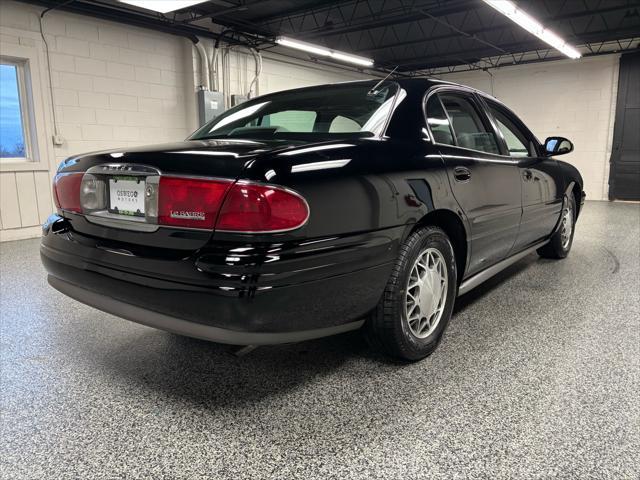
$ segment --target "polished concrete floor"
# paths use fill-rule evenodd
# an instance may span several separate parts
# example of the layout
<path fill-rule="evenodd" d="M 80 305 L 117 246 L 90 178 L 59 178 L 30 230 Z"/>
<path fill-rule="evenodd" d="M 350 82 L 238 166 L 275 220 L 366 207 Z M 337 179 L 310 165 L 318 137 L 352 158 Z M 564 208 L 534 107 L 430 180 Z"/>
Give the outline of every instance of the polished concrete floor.
<path fill-rule="evenodd" d="M 74 302 L 48 287 L 39 261 L 37 240 L 1 244 L 1 374 L 2 428 L 0 468 L 1 478 L 145 478 L 286 479 L 549 478 L 638 479 L 640 472 L 640 205 L 588 202 L 578 225 L 572 255 L 560 262 L 529 256 L 486 285 L 462 298 L 437 353 L 419 363 L 401 366 L 371 353 L 356 333 L 295 345 L 261 348 L 240 359 L 230 355 L 228 347 L 176 336 L 127 322 Z"/>

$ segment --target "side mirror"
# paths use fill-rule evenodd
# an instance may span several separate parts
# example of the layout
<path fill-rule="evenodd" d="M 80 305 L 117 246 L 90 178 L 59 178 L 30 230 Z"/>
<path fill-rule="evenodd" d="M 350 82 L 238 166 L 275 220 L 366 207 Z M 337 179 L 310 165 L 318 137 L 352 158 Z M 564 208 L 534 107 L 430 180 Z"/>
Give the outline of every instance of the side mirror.
<path fill-rule="evenodd" d="M 545 152 L 547 156 L 561 155 L 569 153 L 573 151 L 574 147 L 571 141 L 563 137 L 548 137 L 545 141 L 544 146 Z"/>

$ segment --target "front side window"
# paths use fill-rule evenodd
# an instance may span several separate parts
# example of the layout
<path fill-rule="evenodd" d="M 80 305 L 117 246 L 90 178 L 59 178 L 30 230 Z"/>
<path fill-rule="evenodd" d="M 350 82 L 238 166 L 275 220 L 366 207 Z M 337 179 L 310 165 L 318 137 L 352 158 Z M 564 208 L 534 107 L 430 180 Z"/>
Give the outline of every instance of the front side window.
<path fill-rule="evenodd" d="M 515 157 L 529 157 L 534 156 L 534 151 L 532 147 L 531 142 L 527 137 L 506 114 L 491 104 L 489 104 L 489 109 L 491 113 L 496 121 L 497 125 L 505 140 L 510 156 Z"/>
<path fill-rule="evenodd" d="M 0 62 L 0 161 L 8 162 L 23 161 L 28 159 L 28 120 L 26 104 L 24 80 L 24 68 L 22 64 L 9 61 L 2 58 Z"/>
<path fill-rule="evenodd" d="M 315 87 L 299 90 L 280 92 L 251 100 L 229 110 L 201 128 L 190 139 L 238 137 L 285 139 L 327 139 L 354 136 L 368 137 L 382 134 L 393 107 L 399 88 L 394 82 L 385 82 L 376 86 L 377 82 Z"/>
<path fill-rule="evenodd" d="M 452 94 L 442 94 L 440 98 L 451 122 L 456 141 L 457 146 L 469 149 L 481 151 L 493 154 L 499 154 L 498 144 L 494 133 L 489 130 L 483 121 L 480 113 L 471 100 L 462 95 Z"/>

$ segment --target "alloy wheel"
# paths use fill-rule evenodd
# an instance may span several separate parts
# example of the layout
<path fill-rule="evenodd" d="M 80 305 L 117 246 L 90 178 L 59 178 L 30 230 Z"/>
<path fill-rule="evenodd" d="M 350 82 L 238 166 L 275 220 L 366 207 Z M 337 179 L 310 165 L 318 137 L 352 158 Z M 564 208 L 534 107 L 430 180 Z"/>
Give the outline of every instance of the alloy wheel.
<path fill-rule="evenodd" d="M 568 247 L 570 242 L 573 229 L 573 212 L 570 204 L 563 211 L 561 230 L 561 242 L 562 248 L 566 250 Z"/>
<path fill-rule="evenodd" d="M 405 299 L 405 315 L 411 333 L 418 338 L 425 338 L 432 334 L 436 328 L 442 316 L 446 302 L 448 283 L 448 274 L 445 260 L 442 254 L 435 248 L 426 248 L 418 257 L 412 267 L 407 285 Z"/>

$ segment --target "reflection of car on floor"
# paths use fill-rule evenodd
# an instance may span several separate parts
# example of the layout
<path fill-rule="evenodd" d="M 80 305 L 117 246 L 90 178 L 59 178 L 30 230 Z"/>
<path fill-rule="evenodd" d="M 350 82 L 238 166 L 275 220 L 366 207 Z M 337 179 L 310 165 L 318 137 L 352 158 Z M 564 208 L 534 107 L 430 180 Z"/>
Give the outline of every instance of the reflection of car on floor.
<path fill-rule="evenodd" d="M 291 90 L 255 98 L 227 111 L 181 143 L 93 153 L 70 158 L 61 164 L 53 184 L 58 210 L 45 224 L 40 252 L 52 286 L 69 296 L 94 307 L 137 322 L 170 331 L 229 344 L 254 345 L 294 342 L 364 328 L 372 345 L 396 357 L 415 361 L 435 350 L 451 315 L 455 299 L 530 252 L 553 258 L 565 258 L 571 247 L 575 223 L 584 198 L 582 178 L 574 167 L 551 157 L 574 149 L 570 141 L 556 136 L 542 144 L 508 108 L 485 94 L 463 86 L 422 79 L 377 82 L 366 81 Z"/>

